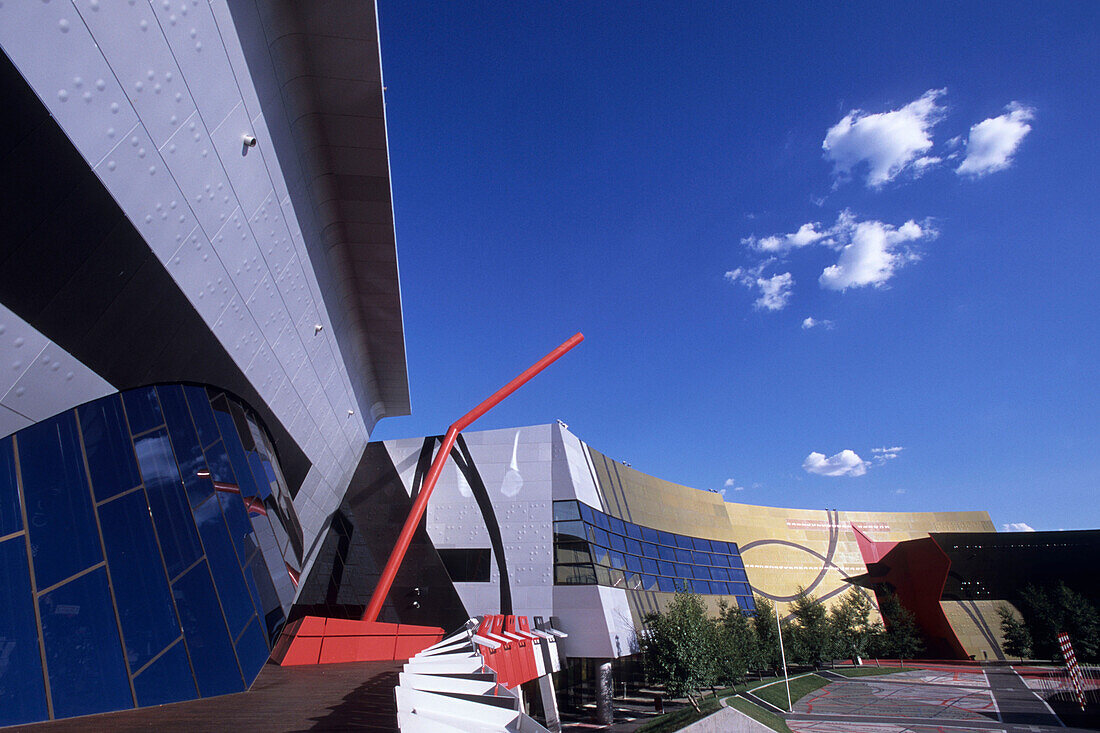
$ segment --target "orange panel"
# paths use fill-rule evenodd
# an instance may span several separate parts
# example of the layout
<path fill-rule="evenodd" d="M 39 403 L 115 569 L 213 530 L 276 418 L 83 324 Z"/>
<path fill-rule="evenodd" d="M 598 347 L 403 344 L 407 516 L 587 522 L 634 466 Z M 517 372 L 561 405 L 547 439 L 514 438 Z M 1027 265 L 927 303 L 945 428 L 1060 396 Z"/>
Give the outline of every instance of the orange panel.
<path fill-rule="evenodd" d="M 322 639 L 318 637 L 304 637 L 298 636 L 291 640 L 286 652 L 278 663 L 283 666 L 317 664 L 320 657 Z"/>

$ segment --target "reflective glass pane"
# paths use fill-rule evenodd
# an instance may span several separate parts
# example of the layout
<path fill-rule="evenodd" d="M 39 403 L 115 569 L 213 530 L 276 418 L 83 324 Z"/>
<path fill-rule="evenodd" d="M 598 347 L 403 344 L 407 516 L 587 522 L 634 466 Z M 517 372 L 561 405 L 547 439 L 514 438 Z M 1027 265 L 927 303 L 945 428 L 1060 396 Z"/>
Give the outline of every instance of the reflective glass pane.
<path fill-rule="evenodd" d="M 598 563 L 609 564 L 608 557 L 610 553 L 606 548 L 595 545 L 590 545 L 590 549 L 592 553 L 592 560 Z"/>
<path fill-rule="evenodd" d="M 689 563 L 689 564 L 693 562 L 693 559 L 691 551 L 678 548 L 675 551 L 675 557 L 678 562 Z"/>
<path fill-rule="evenodd" d="M 620 534 L 625 534 L 625 523 L 620 519 L 609 516 L 608 519 L 609 527 L 610 531 Z"/>
<path fill-rule="evenodd" d="M 627 552 L 636 555 L 642 555 L 641 543 L 638 540 L 627 537 L 625 541 Z"/>
<path fill-rule="evenodd" d="M 211 403 L 214 410 L 215 418 L 221 432 L 224 446 L 237 478 L 237 484 L 244 496 L 256 496 L 259 492 L 246 456 L 245 450 L 230 411 L 229 403 L 224 395 L 218 395 Z"/>
<path fill-rule="evenodd" d="M 683 549 L 690 550 L 693 548 L 692 538 L 687 536 L 679 535 L 675 535 L 676 546 Z"/>
<path fill-rule="evenodd" d="M 642 562 L 641 558 L 633 555 L 626 555 L 626 565 L 628 570 L 635 572 L 642 572 Z"/>
<path fill-rule="evenodd" d="M 161 407 L 153 387 L 143 387 L 123 392 L 122 397 L 131 433 L 136 434 L 144 432 L 159 426 L 164 423 Z"/>
<path fill-rule="evenodd" d="M 693 540 L 694 549 L 700 551 L 708 553 L 711 552 L 711 545 L 709 540 L 702 538 L 697 538 L 696 536 Z"/>
<path fill-rule="evenodd" d="M 755 604 L 753 596 L 739 596 L 737 599 L 739 607 L 746 610 L 755 612 Z"/>
<path fill-rule="evenodd" d="M 581 502 L 579 509 L 581 516 L 586 522 L 596 524 L 595 515 L 598 514 L 593 508 Z"/>
<path fill-rule="evenodd" d="M 254 680 L 269 657 L 269 649 L 262 629 L 258 619 L 253 619 L 236 644 L 237 656 L 248 687 Z"/>
<path fill-rule="evenodd" d="M 742 560 L 739 555 L 730 555 L 730 567 L 737 568 L 743 568 L 744 566 Z"/>
<path fill-rule="evenodd" d="M 730 564 L 731 556 L 725 555 L 720 555 L 715 558 L 721 562 L 716 563 L 722 567 L 728 567 Z"/>
<path fill-rule="evenodd" d="M 637 573 L 628 573 L 626 577 L 626 587 L 633 590 L 641 590 L 643 586 L 642 576 Z"/>
<path fill-rule="evenodd" d="M 696 593 L 703 594 L 713 594 L 714 592 L 711 588 L 710 582 L 705 580 L 697 580 L 699 579 L 693 581 L 693 586 Z"/>
<path fill-rule="evenodd" d="M 729 580 L 729 570 L 726 568 L 716 568 L 711 568 L 712 577 L 714 580 L 727 581 Z"/>
<path fill-rule="evenodd" d="M 115 395 L 78 407 L 78 415 L 96 501 L 103 501 L 138 485 L 141 481 L 137 468 L 133 449 L 123 413 L 121 399 Z"/>
<path fill-rule="evenodd" d="M 658 589 L 657 578 L 650 575 L 641 575 L 642 589 L 645 590 L 650 591 Z"/>
<path fill-rule="evenodd" d="M 106 569 L 101 567 L 47 593 L 39 599 L 44 646 L 55 718 L 70 717 L 130 708 L 134 706 L 113 607 L 108 588 Z"/>
<path fill-rule="evenodd" d="M 609 569 L 605 566 L 601 565 L 594 566 L 596 584 L 607 586 L 611 584 Z"/>
<path fill-rule="evenodd" d="M 711 583 L 713 593 L 718 594 L 725 595 L 729 595 L 730 591 L 727 583 L 723 582 L 713 581 Z"/>
<path fill-rule="evenodd" d="M 195 675 L 201 695 L 205 697 L 242 691 L 244 685 L 231 642 L 206 563 L 201 562 L 176 581 L 173 588 Z"/>
<path fill-rule="evenodd" d="M 675 548 L 667 547 L 662 545 L 658 547 L 658 552 L 660 559 L 668 561 L 674 561 L 676 558 L 676 552 Z"/>
<path fill-rule="evenodd" d="M 246 451 L 247 459 L 257 486 L 259 490 L 258 496 L 263 499 L 267 499 L 272 493 L 271 480 L 268 479 L 266 470 L 257 452 L 253 451 Z"/>
<path fill-rule="evenodd" d="M 657 559 L 659 556 L 657 546 L 651 543 L 641 542 L 642 554 L 646 557 Z"/>
<path fill-rule="evenodd" d="M 573 520 L 581 518 L 577 502 L 573 501 L 557 501 L 553 503 L 553 517 L 555 521 L 562 520 Z"/>
<path fill-rule="evenodd" d="M 204 388 L 193 386 L 184 386 L 183 390 L 202 445 L 205 447 L 220 439 L 220 433 L 212 411 L 207 393 Z"/>
<path fill-rule="evenodd" d="M 139 706 L 150 706 L 194 699 L 198 696 L 187 655 L 185 645 L 182 639 L 134 678 L 134 686 Z"/>
<path fill-rule="evenodd" d="M 12 439 L 8 437 L 0 441 L 0 536 L 4 536 L 20 530 L 23 525 L 16 478 Z"/>
<path fill-rule="evenodd" d="M 614 569 L 610 569 L 609 572 L 610 581 L 609 585 L 613 587 L 624 587 L 625 581 L 625 576 L 622 570 Z"/>
<path fill-rule="evenodd" d="M 566 522 L 558 522 L 554 523 L 555 542 L 580 541 L 586 541 L 585 526 L 580 522 L 572 521 Z"/>
<path fill-rule="evenodd" d="M 159 653 L 180 635 L 180 628 L 172 602 L 170 589 L 152 525 L 144 492 L 139 490 L 99 506 L 99 513 L 111 578 L 131 669 L 138 669 Z"/>
<path fill-rule="evenodd" d="M 639 526 L 632 524 L 628 523 L 625 525 L 626 531 L 626 536 L 633 539 L 640 540 L 642 536 L 641 528 Z"/>
<path fill-rule="evenodd" d="M 212 498 L 194 510 L 195 519 L 231 635 L 235 638 L 245 626 L 255 610 L 241 571 L 238 559 L 224 522 L 219 503 Z"/>
<path fill-rule="evenodd" d="M 196 506 L 212 494 L 214 489 L 211 479 L 198 477 L 198 472 L 207 470 L 205 457 L 180 386 L 176 385 L 161 386 L 157 388 L 179 471 L 183 480 L 191 506 Z"/>
<path fill-rule="evenodd" d="M 655 530 L 648 527 L 642 527 L 642 538 L 646 541 L 652 543 L 659 543 L 659 533 Z"/>
<path fill-rule="evenodd" d="M 711 542 L 713 550 L 711 551 L 721 553 L 728 554 L 731 552 L 729 543 L 725 542 L 716 541 L 712 540 Z"/>
<path fill-rule="evenodd" d="M 69 411 L 26 428 L 15 438 L 19 453 L 34 568 L 38 588 L 47 588 L 102 560 L 102 552 L 76 427 L 75 412 Z"/>
<path fill-rule="evenodd" d="M 675 565 L 676 575 L 680 577 L 687 578 L 693 577 L 692 566 L 685 564 L 676 563 Z"/>
<path fill-rule="evenodd" d="M 610 530 L 610 518 L 605 514 L 596 510 L 594 513 L 594 521 L 597 526 L 605 530 Z"/>
<path fill-rule="evenodd" d="M 744 570 L 735 568 L 728 571 L 730 580 L 736 581 L 747 582 L 747 576 Z"/>
<path fill-rule="evenodd" d="M 672 563 L 662 561 L 658 563 L 659 574 L 667 576 L 677 576 L 676 566 Z"/>
<path fill-rule="evenodd" d="M 624 554 L 617 552 L 609 552 L 609 560 L 608 564 L 612 567 L 622 569 L 626 567 L 626 560 Z"/>
<path fill-rule="evenodd" d="M 693 564 L 700 565 L 707 565 L 711 564 L 711 557 L 709 553 L 695 551 L 697 552 L 691 552 Z"/>
<path fill-rule="evenodd" d="M 710 575 L 709 568 L 702 566 L 692 566 L 693 573 L 692 574 L 695 579 L 704 580 L 710 580 Z"/>
<path fill-rule="evenodd" d="M 244 570 L 246 580 L 251 588 L 255 588 L 258 593 L 259 603 L 258 610 L 262 615 L 269 640 L 275 639 L 284 619 L 281 603 L 272 582 L 269 569 L 261 552 L 257 552 Z"/>
<path fill-rule="evenodd" d="M 161 429 L 135 439 L 135 447 L 141 472 L 144 479 L 150 507 L 169 575 L 172 579 L 189 566 L 203 554 L 189 504 L 179 474 L 166 430 Z"/>
<path fill-rule="evenodd" d="M 622 536 L 615 534 L 609 534 L 609 543 L 611 548 L 620 552 L 624 552 L 626 551 L 624 538 Z"/>
<path fill-rule="evenodd" d="M 555 583 L 561 585 L 596 584 L 596 577 L 592 565 L 560 565 L 555 567 Z"/>
<path fill-rule="evenodd" d="M 659 541 L 660 544 L 672 547 L 676 547 L 675 535 L 669 532 L 663 531 L 658 531 Z"/>
<path fill-rule="evenodd" d="M 642 566 L 645 573 L 653 575 L 659 574 L 657 561 L 648 558 L 642 559 Z"/>
<path fill-rule="evenodd" d="M 258 542 L 252 525 L 248 518 L 247 511 L 240 495 L 232 492 L 218 491 L 217 496 L 231 537 L 235 546 L 239 563 L 243 567 L 258 547 Z"/>
<path fill-rule="evenodd" d="M 208 469 L 210 470 L 212 479 L 217 482 L 231 485 L 238 486 L 237 477 L 223 443 L 219 440 L 206 448 L 204 452 Z"/>
<path fill-rule="evenodd" d="M 30 578 L 25 537 L 19 536 L 0 544 L 0 615 L 0 726 L 44 720 L 48 716 L 33 599 L 30 586 Z"/>
<path fill-rule="evenodd" d="M 591 562 L 592 558 L 586 543 L 561 543 L 555 546 L 555 563 L 566 563 L 570 564 Z"/>
<path fill-rule="evenodd" d="M 731 583 L 730 585 L 732 593 L 739 595 L 749 595 L 751 592 L 748 584 L 744 583 Z"/>
<path fill-rule="evenodd" d="M 663 592 L 676 592 L 676 585 L 674 579 L 666 577 L 659 577 L 657 580 L 659 590 Z"/>

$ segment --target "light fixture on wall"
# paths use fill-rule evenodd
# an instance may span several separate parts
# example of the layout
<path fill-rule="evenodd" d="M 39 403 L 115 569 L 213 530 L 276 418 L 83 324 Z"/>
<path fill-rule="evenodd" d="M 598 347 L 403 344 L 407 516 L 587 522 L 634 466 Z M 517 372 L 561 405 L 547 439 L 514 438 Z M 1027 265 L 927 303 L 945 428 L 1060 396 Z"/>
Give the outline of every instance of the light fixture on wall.
<path fill-rule="evenodd" d="M 315 334 L 316 334 L 320 333 L 323 329 L 325 327 L 321 324 L 316 324 L 314 328 L 315 330 Z"/>

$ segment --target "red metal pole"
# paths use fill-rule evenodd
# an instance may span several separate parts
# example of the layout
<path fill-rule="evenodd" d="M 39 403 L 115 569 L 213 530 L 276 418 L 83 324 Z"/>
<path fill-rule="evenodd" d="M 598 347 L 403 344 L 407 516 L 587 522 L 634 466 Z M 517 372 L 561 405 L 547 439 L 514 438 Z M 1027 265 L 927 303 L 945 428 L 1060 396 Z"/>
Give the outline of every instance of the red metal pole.
<path fill-rule="evenodd" d="M 578 332 L 515 378 L 450 426 L 436 455 L 381 575 L 368 605 L 362 617 L 362 621 L 376 621 L 417 527 L 426 509 L 427 503 L 459 433 L 583 340 L 585 336 Z"/>

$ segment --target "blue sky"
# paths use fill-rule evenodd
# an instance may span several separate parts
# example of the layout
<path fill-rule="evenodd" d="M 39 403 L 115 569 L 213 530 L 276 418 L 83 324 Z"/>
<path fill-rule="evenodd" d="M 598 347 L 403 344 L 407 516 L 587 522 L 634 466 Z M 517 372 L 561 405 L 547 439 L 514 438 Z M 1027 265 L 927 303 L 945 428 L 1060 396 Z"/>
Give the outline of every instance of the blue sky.
<path fill-rule="evenodd" d="M 374 439 L 435 434 L 576 330 L 587 341 L 473 426 L 479 430 L 561 420 L 595 448 L 659 477 L 704 489 L 726 489 L 727 500 L 783 506 L 901 511 L 986 509 L 999 527 L 1015 522 L 1041 529 L 1100 527 L 1100 345 L 1097 235 L 1100 97 L 1100 3 L 818 3 L 423 3 L 382 1 L 379 6 L 393 186 L 413 415 L 380 421 Z"/>

